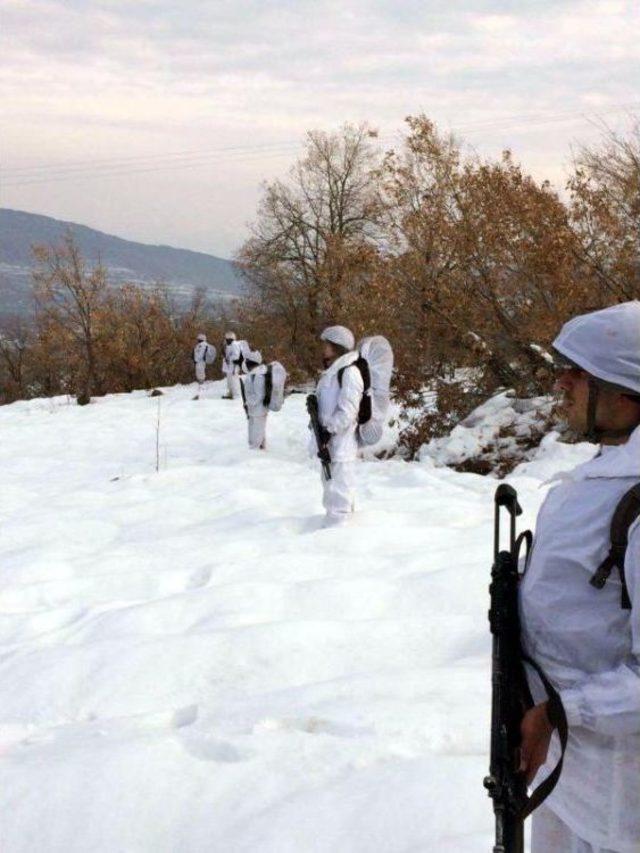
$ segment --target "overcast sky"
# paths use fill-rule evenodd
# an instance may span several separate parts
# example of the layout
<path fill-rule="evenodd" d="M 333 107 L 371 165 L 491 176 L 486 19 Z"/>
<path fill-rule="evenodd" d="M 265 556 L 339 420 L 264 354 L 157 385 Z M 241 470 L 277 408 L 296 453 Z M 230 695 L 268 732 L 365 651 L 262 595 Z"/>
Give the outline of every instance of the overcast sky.
<path fill-rule="evenodd" d="M 246 236 L 246 223 L 254 217 L 261 181 L 283 175 L 299 152 L 305 130 L 368 120 L 391 145 L 407 115 L 424 111 L 444 128 L 454 129 L 485 156 L 509 146 L 532 173 L 561 184 L 573 142 L 594 138 L 593 117 L 600 116 L 613 126 L 624 126 L 632 112 L 640 113 L 640 3 L 636 0 L 351 0 L 172 0 L 0 0 L 1 205 L 79 222 L 132 239 L 163 243 L 230 256 Z"/>

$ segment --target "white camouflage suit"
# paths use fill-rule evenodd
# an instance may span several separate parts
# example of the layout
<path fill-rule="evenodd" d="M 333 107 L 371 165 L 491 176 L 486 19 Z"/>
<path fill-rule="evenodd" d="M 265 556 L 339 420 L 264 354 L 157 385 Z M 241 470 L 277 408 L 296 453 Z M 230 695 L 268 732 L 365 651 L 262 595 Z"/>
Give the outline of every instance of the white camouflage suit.
<path fill-rule="evenodd" d="M 193 359 L 195 367 L 195 374 L 197 382 L 200 384 L 204 383 L 206 379 L 206 355 L 210 345 L 205 341 L 199 341 L 195 346 L 193 352 Z"/>
<path fill-rule="evenodd" d="M 588 582 L 608 553 L 610 544 L 609 527 L 613 511 L 622 495 L 640 479 L 640 426 L 623 446 L 604 446 L 594 459 L 559 477 L 560 483 L 550 491 L 540 511 L 530 564 L 521 583 L 520 600 L 523 648 L 541 666 L 562 697 L 569 725 L 569 740 L 559 783 L 544 805 L 532 815 L 532 853 L 638 853 L 640 849 L 640 525 L 637 521 L 630 529 L 624 572 L 633 609 L 621 608 L 621 582 L 616 569 L 600 591 Z M 560 746 L 554 733 L 547 762 L 534 784 L 538 784 L 557 762 Z M 547 699 L 535 673 L 528 674 L 535 703 Z"/>
<path fill-rule="evenodd" d="M 224 357 L 222 366 L 222 370 L 226 377 L 228 393 L 232 398 L 236 399 L 240 397 L 240 377 L 241 369 L 238 363 L 242 355 L 242 351 L 238 342 L 234 340 L 230 344 L 226 344 L 224 350 Z"/>
<path fill-rule="evenodd" d="M 266 449 L 266 427 L 268 410 L 264 404 L 264 400 L 266 387 L 265 378 L 267 371 L 267 366 L 260 364 L 240 379 L 243 385 L 248 423 L 248 437 L 250 449 Z"/>
<path fill-rule="evenodd" d="M 323 492 L 323 504 L 329 521 L 333 523 L 343 523 L 354 510 L 355 492 L 355 467 L 358 451 L 357 432 L 359 407 L 364 389 L 363 377 L 356 366 L 351 367 L 359 356 L 354 350 L 340 357 L 322 373 L 316 389 L 320 423 L 332 434 L 328 447 L 331 459 L 331 479 L 327 481 L 322 474 Z M 338 373 L 343 367 L 342 387 L 339 383 Z M 312 447 L 316 450 L 315 440 L 312 436 Z"/>

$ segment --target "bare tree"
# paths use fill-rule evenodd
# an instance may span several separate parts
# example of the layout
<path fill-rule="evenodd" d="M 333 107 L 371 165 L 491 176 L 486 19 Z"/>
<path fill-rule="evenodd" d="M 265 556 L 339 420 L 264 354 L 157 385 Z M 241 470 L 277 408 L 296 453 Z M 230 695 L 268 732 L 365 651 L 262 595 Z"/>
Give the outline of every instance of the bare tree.
<path fill-rule="evenodd" d="M 98 316 L 108 288 L 106 268 L 100 263 L 91 269 L 87 266 L 70 231 L 65 236 L 60 246 L 39 246 L 34 248 L 34 255 L 38 265 L 33 274 L 38 314 L 43 323 L 61 327 L 70 335 L 78 350 L 78 395 L 87 401 L 93 393 L 100 393 L 101 385 L 96 352 Z"/>
<path fill-rule="evenodd" d="M 11 384 L 11 397 L 23 398 L 26 392 L 25 370 L 30 337 L 28 327 L 19 317 L 4 322 L 3 327 L 0 331 L 0 362 L 7 379 L 0 385 Z"/>
<path fill-rule="evenodd" d="M 377 163 L 377 153 L 373 144 L 376 134 L 365 125 L 357 126 L 345 125 L 339 133 L 329 134 L 317 131 L 308 133 L 304 155 L 293 168 L 288 182 L 277 181 L 266 186 L 251 237 L 241 249 L 237 259 L 244 272 L 257 309 L 268 310 L 288 327 L 291 347 L 303 358 L 304 347 L 326 317 L 341 314 L 349 281 L 345 276 L 345 268 L 352 269 L 352 262 L 344 259 L 378 236 L 382 210 L 373 177 Z"/>
<path fill-rule="evenodd" d="M 613 298 L 619 301 L 640 297 L 640 120 L 635 119 L 628 133 L 623 135 L 603 126 L 603 136 L 600 144 L 580 149 L 575 161 L 575 173 L 569 182 L 572 199 L 571 211 L 573 226 L 579 238 L 578 257 L 588 271 L 595 275 L 600 289 L 599 304 L 608 304 Z"/>

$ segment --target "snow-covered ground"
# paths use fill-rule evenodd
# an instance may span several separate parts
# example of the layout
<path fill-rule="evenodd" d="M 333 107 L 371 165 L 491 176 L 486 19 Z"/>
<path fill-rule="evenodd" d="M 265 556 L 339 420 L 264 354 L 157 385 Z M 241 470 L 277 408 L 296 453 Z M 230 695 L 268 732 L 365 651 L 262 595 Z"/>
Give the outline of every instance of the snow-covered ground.
<path fill-rule="evenodd" d="M 170 389 L 158 400 L 141 393 L 108 397 L 82 408 L 61 399 L 17 403 L 0 409 L 0 849 L 5 853 L 416 853 L 420 851 L 485 851 L 492 848 L 492 815 L 481 782 L 487 768 L 489 693 L 489 640 L 486 616 L 494 480 L 434 466 L 434 462 L 369 461 L 360 466 L 359 510 L 350 528 L 322 529 L 318 473 L 306 454 L 307 431 L 303 396 L 294 394 L 270 421 L 268 454 L 246 450 L 244 416 L 238 403 L 221 400 L 222 386 L 215 382 L 201 401 L 192 402 L 193 386 Z M 519 490 L 530 524 L 544 494 L 542 479 L 587 457 L 589 448 L 560 446 L 551 436 L 539 460 L 529 463 L 509 479 Z M 160 410 L 160 471 L 155 471 L 158 406 Z"/>

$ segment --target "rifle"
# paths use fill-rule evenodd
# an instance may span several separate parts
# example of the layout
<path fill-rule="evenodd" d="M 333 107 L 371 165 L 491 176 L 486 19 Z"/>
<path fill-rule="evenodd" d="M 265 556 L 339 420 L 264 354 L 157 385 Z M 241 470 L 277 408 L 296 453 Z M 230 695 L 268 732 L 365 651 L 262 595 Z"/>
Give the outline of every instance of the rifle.
<path fill-rule="evenodd" d="M 246 393 L 243 380 L 241 377 L 239 381 L 240 385 L 241 395 L 244 409 L 247 419 L 249 418 L 248 407 L 246 397 Z"/>
<path fill-rule="evenodd" d="M 520 642 L 520 628 L 518 606 L 518 562 L 520 547 L 526 541 L 528 551 L 531 543 L 531 533 L 527 531 L 516 538 L 516 517 L 522 514 L 515 489 L 502 483 L 495 492 L 494 537 L 494 560 L 491 572 L 489 623 L 492 636 L 492 699 L 490 772 L 484 780 L 484 785 L 493 801 L 495 820 L 495 843 L 492 853 L 521 853 L 524 849 L 524 810 L 527 803 L 527 787 L 525 778 L 518 770 L 521 720 L 525 709 L 526 690 Z M 500 550 L 501 511 L 504 507 L 509 516 L 509 550 Z"/>
<path fill-rule="evenodd" d="M 492 853 L 524 853 L 524 821 L 552 792 L 561 774 L 568 736 L 568 724 L 560 696 L 538 663 L 522 652 L 518 604 L 519 560 L 521 548 L 525 544 L 527 559 L 532 545 L 532 533 L 528 530 L 516 535 L 516 517 L 522 514 L 515 489 L 502 483 L 495 492 L 494 541 L 494 560 L 491 573 L 489 622 L 492 635 L 492 702 L 490 771 L 483 783 L 493 801 L 495 820 L 495 843 Z M 525 662 L 536 672 L 547 694 L 548 714 L 557 730 L 562 754 L 553 771 L 528 796 L 526 780 L 518 768 L 520 761 L 520 723 L 525 712 L 533 703 L 523 666 Z M 509 514 L 509 550 L 500 550 L 500 511 L 503 507 Z"/>
<path fill-rule="evenodd" d="M 306 405 L 310 418 L 310 424 L 315 436 L 318 450 L 318 457 L 320 458 L 324 476 L 326 481 L 331 480 L 331 459 L 327 445 L 323 437 L 323 429 L 320 423 L 319 417 L 317 396 L 314 394 L 308 394 L 306 401 Z"/>

